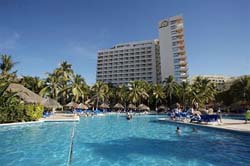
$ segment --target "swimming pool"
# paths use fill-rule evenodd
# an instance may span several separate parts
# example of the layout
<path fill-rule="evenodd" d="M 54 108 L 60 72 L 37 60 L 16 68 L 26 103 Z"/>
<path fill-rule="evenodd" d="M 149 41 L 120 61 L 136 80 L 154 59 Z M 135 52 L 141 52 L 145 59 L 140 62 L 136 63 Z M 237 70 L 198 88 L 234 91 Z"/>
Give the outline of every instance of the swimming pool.
<path fill-rule="evenodd" d="M 212 129 L 198 128 L 198 132 L 192 132 L 192 127 L 181 125 L 180 127 L 182 131 L 179 136 L 175 131 L 177 124 L 157 121 L 158 116 L 137 116 L 129 121 L 123 116 L 113 115 L 111 116 L 88 118 L 81 118 L 80 122 L 64 122 L 56 122 L 17 126 L 5 126 L 0 128 L 0 161 L 1 165 L 67 165 L 69 154 L 69 148 L 71 144 L 71 137 L 72 129 L 74 128 L 74 133 L 72 153 L 72 166 L 86 165 L 90 166 L 107 165 L 116 165 L 114 166 L 127 165 L 131 166 L 138 165 L 146 165 L 193 166 L 211 166 L 215 165 L 226 166 L 230 165 L 245 166 L 249 165 L 250 161 L 249 155 L 250 153 L 249 135 L 236 133 L 226 132 Z"/>

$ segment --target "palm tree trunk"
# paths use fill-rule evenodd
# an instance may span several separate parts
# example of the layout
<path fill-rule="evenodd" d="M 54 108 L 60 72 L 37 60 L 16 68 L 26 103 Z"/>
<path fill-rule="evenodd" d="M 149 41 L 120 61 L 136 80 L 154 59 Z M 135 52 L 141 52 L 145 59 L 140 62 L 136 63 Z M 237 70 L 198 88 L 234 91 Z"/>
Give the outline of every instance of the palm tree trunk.
<path fill-rule="evenodd" d="M 97 97 L 96 109 L 98 109 L 99 97 Z"/>
<path fill-rule="evenodd" d="M 158 99 L 156 99 L 155 106 L 155 110 L 157 110 Z"/>

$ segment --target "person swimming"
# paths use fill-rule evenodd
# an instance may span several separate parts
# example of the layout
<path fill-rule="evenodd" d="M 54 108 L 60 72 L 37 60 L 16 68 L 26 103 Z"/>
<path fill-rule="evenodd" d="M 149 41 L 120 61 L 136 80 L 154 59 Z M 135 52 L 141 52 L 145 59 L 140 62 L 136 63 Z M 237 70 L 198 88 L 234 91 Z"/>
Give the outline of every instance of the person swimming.
<path fill-rule="evenodd" d="M 127 113 L 127 120 L 128 120 L 132 119 L 132 115 L 129 113 Z"/>
<path fill-rule="evenodd" d="M 176 131 L 177 134 L 180 134 L 181 132 L 180 128 L 177 126 Z"/>

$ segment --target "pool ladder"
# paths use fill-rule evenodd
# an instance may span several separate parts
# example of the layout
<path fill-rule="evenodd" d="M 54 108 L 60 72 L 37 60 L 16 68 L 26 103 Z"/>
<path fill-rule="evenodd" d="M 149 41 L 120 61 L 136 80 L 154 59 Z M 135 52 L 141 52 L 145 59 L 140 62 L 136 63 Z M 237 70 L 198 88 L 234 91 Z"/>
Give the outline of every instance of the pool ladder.
<path fill-rule="evenodd" d="M 72 166 L 72 162 L 73 150 L 74 139 L 75 131 L 75 123 L 73 127 L 74 128 L 72 128 L 70 140 L 69 151 L 68 155 L 67 164 L 65 165 L 69 166 Z"/>

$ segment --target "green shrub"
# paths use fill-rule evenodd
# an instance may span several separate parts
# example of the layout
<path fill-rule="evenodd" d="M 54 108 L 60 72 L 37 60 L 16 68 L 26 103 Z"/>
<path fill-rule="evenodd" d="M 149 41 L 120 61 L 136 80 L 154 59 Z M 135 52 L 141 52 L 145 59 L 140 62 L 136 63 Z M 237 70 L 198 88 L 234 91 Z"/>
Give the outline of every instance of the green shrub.
<path fill-rule="evenodd" d="M 0 106 L 0 123 L 20 122 L 25 121 L 33 121 L 37 120 L 42 117 L 42 115 L 44 108 L 42 105 L 32 104 L 14 104 L 16 105 L 6 106 Z"/>
<path fill-rule="evenodd" d="M 25 121 L 33 121 L 37 120 L 42 117 L 43 110 L 44 110 L 43 106 L 39 105 L 28 104 L 30 105 L 25 105 L 25 107 L 24 107 L 26 118 L 25 116 Z"/>
<path fill-rule="evenodd" d="M 250 120 L 250 111 L 249 109 L 246 113 L 246 120 Z"/>

